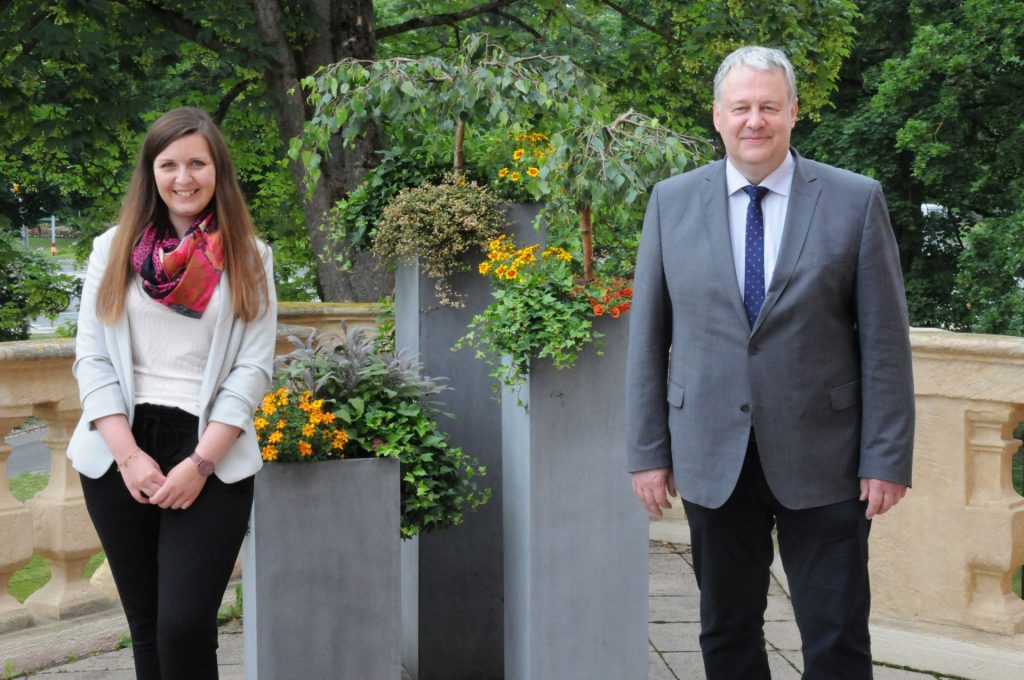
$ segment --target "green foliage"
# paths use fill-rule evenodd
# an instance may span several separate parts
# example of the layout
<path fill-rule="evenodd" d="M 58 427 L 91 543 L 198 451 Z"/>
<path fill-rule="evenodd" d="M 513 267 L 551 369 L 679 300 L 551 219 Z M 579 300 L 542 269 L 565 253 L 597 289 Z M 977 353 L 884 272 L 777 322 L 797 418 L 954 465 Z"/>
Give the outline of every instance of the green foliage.
<path fill-rule="evenodd" d="M 337 250 L 336 255 L 339 264 L 346 265 L 348 261 L 349 249 L 370 247 L 383 209 L 401 190 L 440 180 L 449 166 L 448 159 L 441 160 L 428 143 L 429 138 L 424 138 L 423 143 L 408 148 L 400 146 L 387 149 L 382 152 L 379 164 L 367 173 L 355 189 L 335 204 L 324 226 L 330 229 L 329 235 Z"/>
<path fill-rule="evenodd" d="M 423 375 L 421 366 L 408 357 L 375 351 L 373 339 L 358 329 L 337 336 L 312 334 L 307 340 L 293 339 L 297 350 L 278 359 L 276 374 L 278 383 L 298 392 L 309 389 L 315 397 L 331 401 L 335 407 L 334 415 L 350 437 L 345 449 L 347 457 L 397 457 L 401 462 L 402 490 L 402 536 L 407 537 L 461 523 L 465 511 L 474 510 L 489 499 L 490 489 L 478 489 L 476 477 L 486 471 L 458 447 L 453 447 L 437 425 L 436 418 L 440 413 L 431 400 L 444 390 L 437 380 Z"/>
<path fill-rule="evenodd" d="M 601 336 L 593 328 L 593 317 L 608 313 L 616 319 L 630 307 L 632 292 L 627 281 L 615 278 L 605 281 L 582 282 L 582 268 L 579 260 L 561 247 L 548 247 L 537 257 L 540 246 L 519 247 L 504 235 L 490 243 L 487 259 L 479 265 L 479 273 L 491 280 L 493 301 L 470 322 L 468 332 L 456 342 L 454 349 L 473 347 L 476 357 L 492 365 L 491 375 L 500 383 L 512 386 L 524 383 L 531 359 L 549 359 L 558 370 L 574 365 L 581 349 Z"/>
<path fill-rule="evenodd" d="M 394 296 L 385 296 L 378 301 L 379 312 L 375 319 L 376 334 L 374 338 L 374 350 L 378 353 L 387 353 L 394 354 L 396 350 L 396 329 L 394 301 Z"/>
<path fill-rule="evenodd" d="M 985 244 L 998 240 L 997 225 L 1014 231 L 1024 206 L 1024 138 L 1017 115 L 1024 92 L 1024 9 L 1020 3 L 942 0 L 864 2 L 857 45 L 842 69 L 835 112 L 823 112 L 821 124 L 797 133 L 796 145 L 809 156 L 875 177 L 885 188 L 905 274 L 912 325 L 1018 334 L 1021 321 L 1009 302 L 1019 296 L 1019 288 L 1011 273 L 1018 268 L 1015 243 L 999 252 Z M 920 210 L 923 203 L 941 205 L 941 213 L 925 217 Z M 984 259 L 975 263 L 965 248 Z"/>
<path fill-rule="evenodd" d="M 464 256 L 474 247 L 481 248 L 501 234 L 508 221 L 497 201 L 486 188 L 455 174 L 449 174 L 442 182 L 403 190 L 385 207 L 378 222 L 374 250 L 382 260 L 390 262 L 411 262 L 418 256 L 421 270 L 433 279 L 439 303 L 460 308 L 464 303 L 451 287 L 450 276 L 470 270 Z"/>
<path fill-rule="evenodd" d="M 68 307 L 73 297 L 79 294 L 81 283 L 75 277 L 61 273 L 58 265 L 50 257 L 23 250 L 16 239 L 0 232 L 0 341 L 28 339 L 29 335 L 29 322 L 40 315 L 53 319 Z"/>
<path fill-rule="evenodd" d="M 956 298 L 962 299 L 970 328 L 976 332 L 1024 335 L 1024 264 L 1024 250 L 1020 246 L 1024 237 L 1024 212 L 1002 218 L 993 218 L 981 221 L 964 234 L 964 248 L 959 257 L 959 270 L 957 274 Z"/>

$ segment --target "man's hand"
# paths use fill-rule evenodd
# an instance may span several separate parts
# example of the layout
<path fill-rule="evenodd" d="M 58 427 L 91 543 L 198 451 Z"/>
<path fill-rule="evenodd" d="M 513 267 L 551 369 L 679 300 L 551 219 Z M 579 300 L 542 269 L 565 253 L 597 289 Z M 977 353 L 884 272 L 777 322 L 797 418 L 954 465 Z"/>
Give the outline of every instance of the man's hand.
<path fill-rule="evenodd" d="M 898 503 L 905 495 L 908 487 L 901 484 L 870 478 L 860 478 L 860 500 L 868 503 L 866 513 L 867 519 L 871 520 L 874 516 L 883 514 Z"/>
<path fill-rule="evenodd" d="M 632 484 L 634 493 L 650 514 L 657 517 L 662 517 L 662 509 L 670 509 L 672 506 L 668 499 L 668 495 L 677 496 L 674 479 L 671 468 L 659 468 L 632 473 Z"/>

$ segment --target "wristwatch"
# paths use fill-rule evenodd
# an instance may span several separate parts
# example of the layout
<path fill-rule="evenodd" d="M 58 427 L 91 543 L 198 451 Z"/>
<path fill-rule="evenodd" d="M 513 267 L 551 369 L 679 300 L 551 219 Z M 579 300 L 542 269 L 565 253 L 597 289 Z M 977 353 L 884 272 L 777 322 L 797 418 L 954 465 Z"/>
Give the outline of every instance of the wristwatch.
<path fill-rule="evenodd" d="M 196 452 L 194 452 L 188 457 L 197 467 L 200 474 L 204 477 L 210 476 L 215 471 L 215 464 L 201 456 Z"/>

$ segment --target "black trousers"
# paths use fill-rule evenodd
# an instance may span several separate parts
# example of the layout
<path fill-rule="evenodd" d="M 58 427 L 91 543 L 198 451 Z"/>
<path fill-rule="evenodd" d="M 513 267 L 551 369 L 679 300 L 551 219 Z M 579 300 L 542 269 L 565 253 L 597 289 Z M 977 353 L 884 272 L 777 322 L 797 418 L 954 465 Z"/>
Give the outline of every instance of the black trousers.
<path fill-rule="evenodd" d="M 871 680 L 872 670 L 868 624 L 870 593 L 867 562 L 870 521 L 865 518 L 866 503 L 855 499 L 826 506 L 800 510 L 785 509 L 772 494 L 765 479 L 753 436 L 736 489 L 721 508 L 711 509 L 683 501 L 690 528 L 695 573 L 701 595 L 701 648 L 708 680 L 770 680 L 763 626 L 774 550 L 770 531 L 777 524 L 780 551 L 790 588 L 795 617 L 801 635 L 804 666 L 803 680 Z"/>
<path fill-rule="evenodd" d="M 188 510 L 170 510 L 137 503 L 128 492 L 115 465 L 99 479 L 81 478 L 86 504 L 109 563 L 130 628 L 137 679 L 142 680 L 204 680 L 217 678 L 217 613 L 248 525 L 253 496 L 253 477 L 228 485 L 211 475 L 195 502 Z M 136 408 L 133 430 L 137 444 L 155 459 L 165 474 L 194 450 L 197 442 L 197 418 L 179 409 L 142 404 Z"/>

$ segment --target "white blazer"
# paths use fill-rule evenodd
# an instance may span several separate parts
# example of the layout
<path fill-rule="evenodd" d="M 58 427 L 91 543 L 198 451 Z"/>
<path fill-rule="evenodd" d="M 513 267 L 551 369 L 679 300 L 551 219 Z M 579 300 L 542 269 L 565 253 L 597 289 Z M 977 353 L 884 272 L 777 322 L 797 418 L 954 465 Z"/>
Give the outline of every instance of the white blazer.
<path fill-rule="evenodd" d="M 215 474 L 223 482 L 232 483 L 252 475 L 260 469 L 262 461 L 253 423 L 253 415 L 270 383 L 276 339 L 277 317 L 271 248 L 259 240 L 258 247 L 266 274 L 270 306 L 262 316 L 250 322 L 239 320 L 232 312 L 229 281 L 226 273 L 222 274 L 219 285 L 224 303 L 220 308 L 199 393 L 200 416 L 197 433 L 200 437 L 211 420 L 241 428 L 241 434 L 217 465 Z M 67 454 L 76 470 L 91 478 L 99 478 L 111 467 L 113 456 L 93 422 L 101 417 L 121 413 L 132 423 L 134 418 L 134 393 L 132 355 L 127 315 L 123 313 L 113 324 L 104 324 L 96 315 L 96 294 L 108 260 L 116 226 L 94 239 L 81 299 L 73 371 L 79 386 L 82 416 L 68 444 Z"/>

